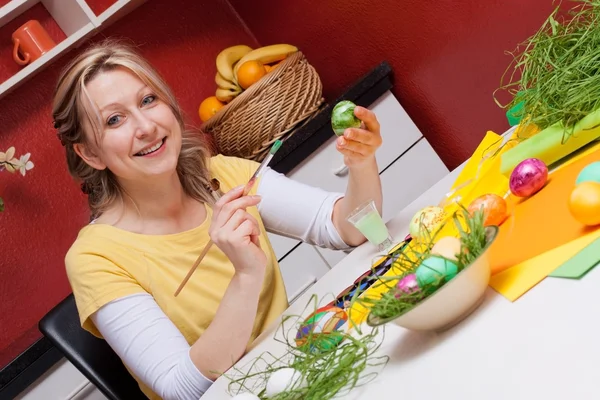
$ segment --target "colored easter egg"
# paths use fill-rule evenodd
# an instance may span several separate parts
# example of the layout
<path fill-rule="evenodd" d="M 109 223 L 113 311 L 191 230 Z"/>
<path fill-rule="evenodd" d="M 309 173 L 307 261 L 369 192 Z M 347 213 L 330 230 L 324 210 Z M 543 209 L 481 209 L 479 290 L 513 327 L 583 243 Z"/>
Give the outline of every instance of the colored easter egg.
<path fill-rule="evenodd" d="M 409 229 L 411 237 L 416 239 L 426 237 L 427 233 L 431 236 L 436 232 L 440 225 L 445 219 L 447 215 L 442 208 L 435 206 L 428 206 L 417 212 L 413 217 L 410 224 Z"/>
<path fill-rule="evenodd" d="M 507 204 L 504 198 L 496 194 L 485 194 L 478 197 L 472 201 L 468 208 L 468 212 L 472 215 L 477 211 L 483 209 L 484 215 L 484 226 L 490 226 L 494 225 L 499 226 L 508 217 Z"/>
<path fill-rule="evenodd" d="M 594 162 L 588 165 L 581 170 L 576 180 L 576 185 L 579 185 L 581 183 L 590 181 L 600 183 L 600 161 Z"/>
<path fill-rule="evenodd" d="M 524 160 L 515 167 L 510 176 L 509 184 L 512 194 L 518 197 L 528 197 L 534 194 L 543 188 L 547 181 L 548 177 L 548 169 L 544 162 L 535 158 L 529 158 Z"/>
<path fill-rule="evenodd" d="M 396 297 L 401 297 L 401 292 L 409 294 L 414 293 L 420 290 L 418 284 L 417 279 L 415 274 L 409 274 L 399 280 L 396 287 L 398 291 Z"/>
<path fill-rule="evenodd" d="M 348 319 L 346 312 L 341 308 L 333 306 L 326 306 L 316 310 L 302 323 L 297 333 L 295 340 L 298 347 L 303 347 L 309 345 L 304 349 L 309 351 L 324 350 L 328 350 L 340 343 L 343 338 L 342 335 L 331 334 L 342 330 Z"/>
<path fill-rule="evenodd" d="M 590 181 L 586 181 L 576 186 L 573 190 L 569 198 L 568 205 L 570 213 L 576 220 L 585 225 L 592 226 L 600 224 L 600 183 Z"/>
<path fill-rule="evenodd" d="M 458 238 L 451 236 L 447 236 L 442 238 L 441 238 L 435 243 L 430 252 L 431 255 L 437 255 L 457 262 L 457 256 L 461 251 L 461 242 Z"/>
<path fill-rule="evenodd" d="M 334 131 L 337 136 L 343 136 L 345 130 L 349 128 L 359 128 L 361 125 L 361 120 L 355 116 L 354 112 L 356 105 L 352 102 L 347 100 L 343 100 L 336 104 L 332 111 L 331 120 L 332 127 Z"/>
<path fill-rule="evenodd" d="M 430 255 L 429 257 L 425 258 L 417 268 L 416 271 L 416 276 L 419 287 L 422 288 L 427 285 L 436 285 L 441 283 L 444 281 L 448 281 L 455 277 L 458 272 L 458 267 L 456 263 L 436 255 Z"/>

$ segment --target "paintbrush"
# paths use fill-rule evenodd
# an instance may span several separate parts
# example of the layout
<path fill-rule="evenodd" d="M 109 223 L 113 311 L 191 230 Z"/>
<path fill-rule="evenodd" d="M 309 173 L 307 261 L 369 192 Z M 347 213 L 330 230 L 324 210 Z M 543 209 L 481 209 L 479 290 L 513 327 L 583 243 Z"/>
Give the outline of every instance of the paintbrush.
<path fill-rule="evenodd" d="M 281 146 L 283 142 L 280 140 L 276 140 L 270 150 L 268 154 L 263 160 L 244 188 L 243 195 L 246 196 L 251 190 L 254 185 L 256 180 L 268 165 L 277 151 L 278 151 Z"/>
<path fill-rule="evenodd" d="M 269 151 L 268 155 L 263 160 L 245 186 L 242 195 L 247 196 L 252 189 L 257 179 L 261 175 L 283 143 L 281 140 L 276 140 Z M 211 239 L 208 242 L 194 264 L 174 294 L 175 298 L 179 294 L 185 285 L 187 283 L 202 260 L 206 255 L 214 243 Z"/>

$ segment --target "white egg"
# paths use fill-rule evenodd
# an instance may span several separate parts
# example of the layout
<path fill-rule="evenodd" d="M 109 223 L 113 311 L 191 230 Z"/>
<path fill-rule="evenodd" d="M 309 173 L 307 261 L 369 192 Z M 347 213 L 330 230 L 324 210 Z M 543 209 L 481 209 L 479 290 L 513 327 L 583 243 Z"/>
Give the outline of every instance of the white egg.
<path fill-rule="evenodd" d="M 257 396 L 249 392 L 247 392 L 239 394 L 232 398 L 232 400 L 259 400 L 261 399 Z"/>
<path fill-rule="evenodd" d="M 266 387 L 266 394 L 269 398 L 274 396 L 287 390 L 295 390 L 303 388 L 307 386 L 307 382 L 300 372 L 292 368 L 282 368 L 282 369 L 275 371 L 268 379 Z"/>

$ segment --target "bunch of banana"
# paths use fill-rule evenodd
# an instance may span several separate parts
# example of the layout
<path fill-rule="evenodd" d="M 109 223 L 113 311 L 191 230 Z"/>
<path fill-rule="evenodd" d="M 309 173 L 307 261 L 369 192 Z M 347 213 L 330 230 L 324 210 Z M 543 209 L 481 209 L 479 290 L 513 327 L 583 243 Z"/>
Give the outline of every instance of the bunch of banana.
<path fill-rule="evenodd" d="M 241 88 L 236 82 L 233 69 L 237 62 L 245 55 L 253 50 L 251 47 L 244 45 L 237 45 L 235 46 L 229 47 L 221 51 L 216 58 L 216 63 L 217 73 L 215 79 L 217 85 L 217 89 L 215 95 L 221 102 L 229 102 L 243 91 Z"/>
<path fill-rule="evenodd" d="M 252 61 L 254 60 L 259 61 L 263 64 L 270 64 L 285 59 L 288 55 L 298 51 L 298 47 L 288 44 L 274 44 L 255 49 L 242 56 L 240 60 L 235 64 L 233 71 L 234 76 L 236 78 L 239 67 L 248 61 Z"/>
<path fill-rule="evenodd" d="M 227 103 L 231 101 L 243 91 L 237 81 L 237 72 L 240 66 L 245 62 L 254 60 L 259 61 L 264 64 L 270 64 L 282 60 L 290 54 L 298 51 L 298 47 L 287 44 L 276 44 L 254 49 L 245 45 L 238 45 L 226 48 L 218 54 L 216 61 L 217 73 L 215 77 L 217 88 L 215 95 L 219 101 Z"/>
<path fill-rule="evenodd" d="M 234 82 L 226 80 L 218 71 L 215 77 L 215 81 L 217 85 L 217 89 L 215 95 L 220 101 L 225 102 L 229 102 L 242 92 L 241 87 Z"/>

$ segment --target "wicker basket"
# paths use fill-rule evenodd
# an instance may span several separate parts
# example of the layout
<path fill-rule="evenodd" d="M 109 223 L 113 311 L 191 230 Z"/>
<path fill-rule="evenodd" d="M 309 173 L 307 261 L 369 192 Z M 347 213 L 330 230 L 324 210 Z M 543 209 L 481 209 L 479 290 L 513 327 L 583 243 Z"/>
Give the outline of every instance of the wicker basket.
<path fill-rule="evenodd" d="M 322 84 L 316 71 L 307 61 L 302 53 L 299 51 L 290 55 L 274 70 L 266 75 L 220 110 L 200 127 L 203 131 L 212 135 L 219 153 L 229 156 L 234 156 L 259 161 L 265 157 L 273 143 L 278 139 L 284 139 L 299 124 L 315 114 L 324 100 L 322 96 Z"/>

